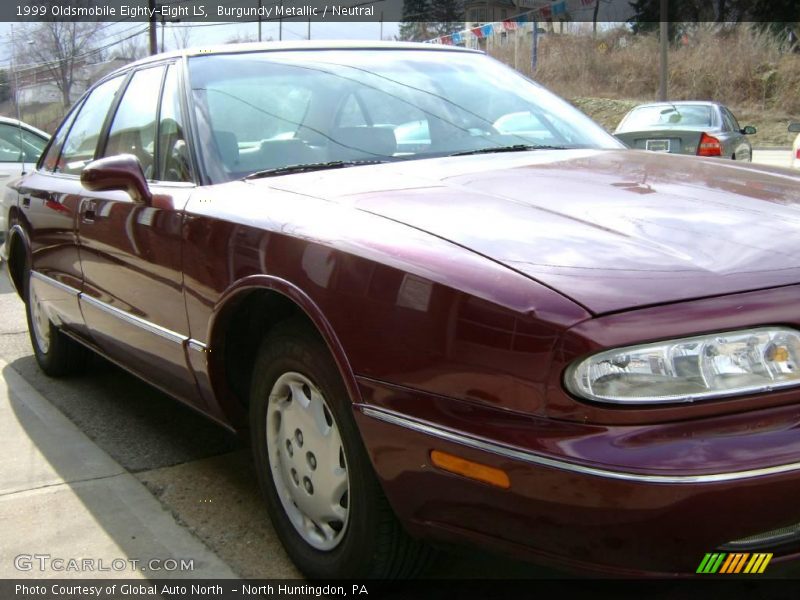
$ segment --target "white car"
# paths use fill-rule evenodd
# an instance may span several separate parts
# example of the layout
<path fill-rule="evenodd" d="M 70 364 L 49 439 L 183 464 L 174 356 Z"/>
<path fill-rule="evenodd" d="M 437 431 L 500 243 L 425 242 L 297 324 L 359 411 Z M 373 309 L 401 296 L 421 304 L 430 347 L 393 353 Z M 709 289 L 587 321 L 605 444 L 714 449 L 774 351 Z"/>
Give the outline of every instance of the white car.
<path fill-rule="evenodd" d="M 790 123 L 788 127 L 788 132 L 798 133 L 793 143 L 792 147 L 791 160 L 790 165 L 794 168 L 800 169 L 800 122 Z"/>
<path fill-rule="evenodd" d="M 5 200 L 6 196 L 5 189 L 7 183 L 21 176 L 27 170 L 34 166 L 50 138 L 48 134 L 30 125 L 15 119 L 0 117 L 0 199 L 2 199 L 2 210 L 0 210 L 0 242 L 4 241 L 6 232 L 8 207 Z"/>

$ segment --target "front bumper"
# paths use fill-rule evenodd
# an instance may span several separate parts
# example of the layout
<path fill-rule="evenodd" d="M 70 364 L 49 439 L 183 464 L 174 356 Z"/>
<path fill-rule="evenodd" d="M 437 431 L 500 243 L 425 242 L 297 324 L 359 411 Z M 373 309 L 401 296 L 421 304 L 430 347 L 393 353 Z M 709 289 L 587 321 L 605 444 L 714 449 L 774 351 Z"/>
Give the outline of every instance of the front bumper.
<path fill-rule="evenodd" d="M 800 523 L 800 450 L 795 461 L 775 461 L 771 448 L 790 439 L 800 445 L 800 408 L 782 407 L 741 415 L 698 420 L 694 428 L 690 422 L 681 425 L 604 427 L 565 423 L 511 413 L 362 381 L 362 393 L 371 404 L 356 406 L 356 416 L 368 450 L 391 504 L 408 529 L 419 535 L 448 542 L 465 541 L 572 569 L 620 576 L 694 574 L 706 553 L 722 549 L 731 542 Z M 431 465 L 430 451 L 439 450 L 505 471 L 512 482 L 507 491 L 440 470 Z M 774 552 L 773 567 L 795 556 L 800 544 L 785 540 L 773 548 L 759 547 L 752 552 Z M 741 426 L 744 417 L 752 422 L 750 428 Z M 748 552 L 748 547 L 739 545 L 735 552 Z"/>

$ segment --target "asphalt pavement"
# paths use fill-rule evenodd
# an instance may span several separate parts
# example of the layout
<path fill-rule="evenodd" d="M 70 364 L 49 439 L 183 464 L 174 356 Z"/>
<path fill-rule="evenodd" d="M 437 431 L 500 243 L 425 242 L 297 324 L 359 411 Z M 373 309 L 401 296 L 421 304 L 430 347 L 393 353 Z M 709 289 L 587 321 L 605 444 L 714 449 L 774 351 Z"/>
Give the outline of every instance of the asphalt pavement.
<path fill-rule="evenodd" d="M 757 164 L 761 164 L 773 166 L 786 167 L 791 167 L 791 150 L 788 148 L 784 148 L 780 149 L 753 149 L 753 162 Z"/>

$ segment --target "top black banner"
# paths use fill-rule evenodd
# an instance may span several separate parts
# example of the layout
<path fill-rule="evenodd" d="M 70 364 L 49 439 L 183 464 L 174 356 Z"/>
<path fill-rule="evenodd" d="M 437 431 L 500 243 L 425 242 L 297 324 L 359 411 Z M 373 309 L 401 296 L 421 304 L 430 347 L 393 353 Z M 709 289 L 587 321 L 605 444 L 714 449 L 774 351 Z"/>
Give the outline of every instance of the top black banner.
<path fill-rule="evenodd" d="M 266 21 L 359 22 L 436 22 L 463 23 L 466 28 L 486 23 L 517 20 L 522 21 L 620 22 L 650 23 L 662 20 L 662 0 L 324 0 L 40 0 L 3 0 L 0 10 L 0 20 L 11 22 L 70 21 L 124 22 L 128 21 L 247 22 Z M 800 21 L 800 0 L 666 0 L 667 20 L 674 22 L 762 22 L 796 24 Z"/>

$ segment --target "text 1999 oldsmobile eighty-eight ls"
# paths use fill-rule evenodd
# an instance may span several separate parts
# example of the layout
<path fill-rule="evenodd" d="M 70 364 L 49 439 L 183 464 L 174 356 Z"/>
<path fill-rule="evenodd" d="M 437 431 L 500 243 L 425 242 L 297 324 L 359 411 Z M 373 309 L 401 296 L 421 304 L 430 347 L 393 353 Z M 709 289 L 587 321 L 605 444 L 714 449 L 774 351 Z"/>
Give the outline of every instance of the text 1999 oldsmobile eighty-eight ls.
<path fill-rule="evenodd" d="M 800 544 L 800 178 L 788 171 L 628 150 L 601 128 L 544 89 L 478 52 L 411 44 L 238 46 L 157 56 L 126 67 L 99 81 L 69 113 L 34 170 L 13 184 L 6 251 L 10 276 L 25 302 L 35 355 L 45 373 L 61 376 L 80 368 L 91 349 L 233 430 L 248 431 L 269 514 L 290 556 L 308 576 L 390 577 L 416 574 L 428 555 L 427 542 L 470 543 L 569 568 L 619 574 L 693 573 L 706 551 L 771 551 L 774 564 L 794 558 Z"/>

